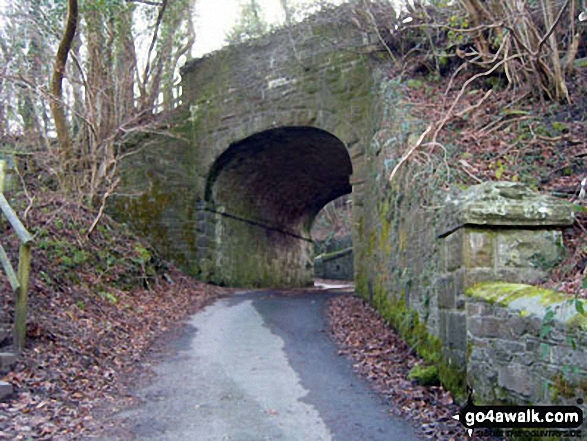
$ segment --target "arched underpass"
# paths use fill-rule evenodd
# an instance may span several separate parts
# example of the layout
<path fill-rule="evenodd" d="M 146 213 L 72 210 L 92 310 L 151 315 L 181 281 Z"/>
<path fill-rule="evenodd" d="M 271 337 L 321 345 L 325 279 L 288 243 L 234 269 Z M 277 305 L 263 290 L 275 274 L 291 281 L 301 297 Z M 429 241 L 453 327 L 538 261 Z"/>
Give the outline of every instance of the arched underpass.
<path fill-rule="evenodd" d="M 242 286 L 299 286 L 311 284 L 313 275 L 313 248 L 310 231 L 314 218 L 327 203 L 351 191 L 350 178 L 352 171 L 351 159 L 343 142 L 333 135 L 323 130 L 311 127 L 282 127 L 257 133 L 233 144 L 216 160 L 209 174 L 205 196 L 208 210 L 216 214 L 216 265 L 223 267 L 221 283 Z"/>

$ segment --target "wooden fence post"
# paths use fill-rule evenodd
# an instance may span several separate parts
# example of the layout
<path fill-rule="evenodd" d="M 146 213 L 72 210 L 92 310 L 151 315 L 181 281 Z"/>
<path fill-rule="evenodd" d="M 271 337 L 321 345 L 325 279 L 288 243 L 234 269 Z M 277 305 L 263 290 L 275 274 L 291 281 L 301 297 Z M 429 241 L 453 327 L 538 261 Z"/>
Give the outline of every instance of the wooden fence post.
<path fill-rule="evenodd" d="M 10 206 L 3 193 L 0 190 L 0 208 L 3 213 L 15 231 L 20 241 L 19 260 L 17 274 L 15 275 L 12 266 L 4 249 L 0 243 L 0 260 L 10 281 L 14 294 L 15 305 L 14 328 L 14 344 L 15 348 L 19 353 L 24 348 L 26 333 L 26 322 L 28 298 L 28 289 L 30 273 L 31 255 L 32 257 L 31 249 L 33 237 L 26 229 L 14 211 Z M 4 169 L 0 162 L 0 182 L 2 182 L 4 176 L 3 171 Z"/>
<path fill-rule="evenodd" d="M 15 306 L 14 331 L 14 343 L 19 352 L 23 350 L 25 344 L 26 334 L 26 324 L 28 301 L 28 288 L 30 275 L 31 251 L 31 245 L 29 241 L 28 243 L 22 243 L 20 247 L 17 275 L 19 282 L 19 288 L 16 293 Z"/>

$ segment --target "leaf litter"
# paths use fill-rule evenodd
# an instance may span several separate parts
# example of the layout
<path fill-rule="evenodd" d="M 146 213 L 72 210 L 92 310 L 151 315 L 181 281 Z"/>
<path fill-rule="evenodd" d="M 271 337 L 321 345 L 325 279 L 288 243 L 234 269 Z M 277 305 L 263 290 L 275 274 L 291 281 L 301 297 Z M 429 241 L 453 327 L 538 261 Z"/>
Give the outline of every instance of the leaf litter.
<path fill-rule="evenodd" d="M 327 311 L 331 337 L 341 347 L 339 354 L 350 358 L 357 373 L 368 380 L 377 392 L 390 401 L 391 405 L 390 412 L 407 418 L 421 430 L 421 436 L 426 439 L 448 441 L 454 441 L 467 439 L 491 441 L 495 441 L 499 438 L 482 436 L 478 433 L 469 438 L 461 424 L 451 417 L 459 413 L 460 407 L 454 400 L 452 393 L 441 386 L 422 386 L 407 378 L 410 369 L 424 362 L 415 352 L 379 314 L 375 309 L 362 299 L 352 295 L 342 295 L 329 300 Z"/>
<path fill-rule="evenodd" d="M 174 266 L 160 259 L 155 252 L 125 228 L 104 216 L 98 227 L 89 237 L 84 234 L 96 215 L 88 209 L 54 195 L 45 194 L 42 203 L 34 206 L 27 219 L 28 228 L 35 236 L 29 295 L 27 342 L 24 350 L 11 371 L 1 378 L 13 385 L 14 393 L 7 401 L 0 403 L 0 439 L 15 439 L 64 440 L 85 438 L 100 431 L 106 417 L 131 404 L 134 400 L 130 390 L 146 365 L 143 360 L 156 339 L 178 326 L 184 318 L 231 291 L 201 283 L 183 274 Z M 11 322 L 13 314 L 12 295 L 7 282 L 2 280 L 0 295 L 2 299 L 0 323 Z M 8 249 L 12 262 L 16 262 L 18 244 L 6 225 L 0 224 L 1 237 L 11 238 Z"/>

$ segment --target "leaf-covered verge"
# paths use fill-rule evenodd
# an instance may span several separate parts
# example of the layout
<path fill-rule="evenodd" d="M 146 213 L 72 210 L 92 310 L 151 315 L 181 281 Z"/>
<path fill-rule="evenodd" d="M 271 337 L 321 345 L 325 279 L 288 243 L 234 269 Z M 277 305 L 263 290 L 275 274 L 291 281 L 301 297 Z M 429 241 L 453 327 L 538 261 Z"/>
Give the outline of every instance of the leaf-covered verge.
<path fill-rule="evenodd" d="M 331 336 L 341 347 L 340 354 L 351 358 L 355 369 L 360 375 L 368 379 L 378 392 L 387 398 L 392 405 L 390 412 L 406 417 L 419 427 L 423 438 L 446 441 L 456 441 L 468 438 L 462 426 L 451 417 L 457 414 L 461 408 L 453 401 L 453 395 L 441 386 L 423 386 L 407 378 L 410 372 L 416 365 L 424 366 L 423 362 L 414 351 L 385 321 L 374 308 L 358 297 L 348 295 L 334 298 L 329 301 L 327 313 L 331 328 Z M 475 434 L 475 439 L 491 441 L 496 439 Z"/>
<path fill-rule="evenodd" d="M 0 405 L 0 439 L 79 439 L 100 430 L 98 415 L 110 415 L 131 402 L 130 383 L 141 370 L 141 361 L 156 338 L 177 326 L 183 319 L 229 291 L 200 283 L 185 275 L 171 265 L 158 259 L 154 252 L 125 228 L 104 216 L 89 237 L 86 232 L 97 214 L 53 194 L 45 192 L 36 194 L 35 202 L 26 219 L 27 226 L 35 236 L 29 300 L 27 344 L 14 369 L 2 378 L 14 386 L 15 394 Z M 6 278 L 1 277 L 1 322 L 11 321 L 13 302 Z M 3 245 L 11 237 L 10 252 L 13 263 L 17 261 L 15 237 L 4 221 L 0 226 Z"/>

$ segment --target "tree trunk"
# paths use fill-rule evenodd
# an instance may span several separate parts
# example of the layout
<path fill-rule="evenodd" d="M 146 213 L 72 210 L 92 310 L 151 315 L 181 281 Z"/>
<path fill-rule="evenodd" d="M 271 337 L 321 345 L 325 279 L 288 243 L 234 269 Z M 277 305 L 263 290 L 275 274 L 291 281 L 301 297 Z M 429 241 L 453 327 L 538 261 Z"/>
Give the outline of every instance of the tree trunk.
<path fill-rule="evenodd" d="M 65 175 L 71 166 L 73 151 L 68 124 L 64 108 L 62 86 L 65 68 L 69 52 L 76 32 L 78 17 L 78 4 L 77 0 L 68 0 L 68 12 L 66 22 L 66 26 L 61 40 L 58 49 L 54 65 L 51 83 L 50 90 L 52 96 L 50 105 L 60 146 L 61 173 Z"/>

